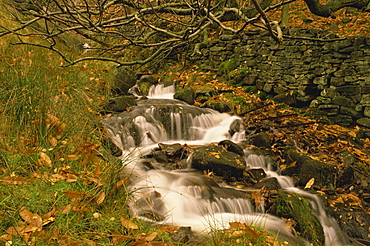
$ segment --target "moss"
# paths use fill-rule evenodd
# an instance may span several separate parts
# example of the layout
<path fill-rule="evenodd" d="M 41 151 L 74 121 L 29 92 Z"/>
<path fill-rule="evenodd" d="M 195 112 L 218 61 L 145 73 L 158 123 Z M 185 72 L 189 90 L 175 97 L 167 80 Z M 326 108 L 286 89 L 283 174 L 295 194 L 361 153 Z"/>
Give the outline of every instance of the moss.
<path fill-rule="evenodd" d="M 143 96 L 148 96 L 150 85 L 151 87 L 151 84 L 147 82 L 143 82 L 139 84 L 139 88 Z"/>
<path fill-rule="evenodd" d="M 296 231 L 304 238 L 310 241 L 314 245 L 325 245 L 325 238 L 323 229 L 317 217 L 313 213 L 312 209 L 309 204 L 307 200 L 301 196 L 297 194 L 291 194 L 284 192 L 279 192 L 279 196 L 276 201 L 272 210 L 273 213 L 278 216 L 290 219 L 292 219 L 297 222 Z"/>
<path fill-rule="evenodd" d="M 219 65 L 219 73 L 222 74 L 226 74 L 233 70 L 237 68 L 237 64 L 236 60 L 232 58 L 227 61 L 223 62 Z"/>

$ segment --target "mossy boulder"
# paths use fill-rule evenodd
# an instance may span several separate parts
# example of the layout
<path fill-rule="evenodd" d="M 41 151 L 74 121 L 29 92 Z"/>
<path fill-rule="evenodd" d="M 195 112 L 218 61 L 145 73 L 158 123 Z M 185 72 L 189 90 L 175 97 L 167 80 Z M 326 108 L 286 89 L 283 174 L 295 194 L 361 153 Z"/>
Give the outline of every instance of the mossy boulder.
<path fill-rule="evenodd" d="M 276 215 L 276 216 L 294 220 L 296 222 L 296 226 L 294 228 L 299 234 L 302 237 L 310 241 L 311 244 L 316 246 L 325 245 L 325 237 L 323 229 L 318 218 L 314 214 L 312 209 L 309 204 L 307 200 L 298 194 L 291 194 L 283 191 L 279 191 L 278 196 L 271 210 L 272 214 Z"/>
<path fill-rule="evenodd" d="M 225 102 L 221 101 L 217 101 L 209 100 L 210 101 L 205 102 L 204 107 L 207 107 L 218 111 L 222 113 L 229 112 L 231 111 L 231 109 L 229 105 Z"/>
<path fill-rule="evenodd" d="M 132 70 L 126 67 L 121 67 L 117 68 L 114 74 L 113 80 L 112 82 L 112 86 L 111 90 L 113 94 L 123 95 L 127 95 L 128 90 L 136 84 L 137 77 L 136 73 Z"/>
<path fill-rule="evenodd" d="M 194 90 L 189 87 L 188 88 L 178 89 L 174 95 L 174 99 L 180 100 L 185 102 L 190 105 L 193 105 L 195 100 L 195 94 Z"/>
<path fill-rule="evenodd" d="M 118 97 L 112 98 L 107 101 L 102 107 L 103 112 L 121 112 L 125 111 L 132 106 L 138 105 L 135 97 L 131 96 L 120 96 Z"/>
<path fill-rule="evenodd" d="M 339 171 L 337 167 L 333 165 L 324 163 L 313 159 L 306 155 L 297 153 L 295 149 L 290 148 L 285 151 L 285 155 L 286 165 L 283 169 L 281 173 L 283 175 L 289 176 L 293 178 L 298 186 L 305 186 L 308 181 L 314 179 L 313 187 L 318 189 L 327 188 L 331 189 L 336 188 L 338 183 Z"/>
<path fill-rule="evenodd" d="M 222 146 L 210 145 L 208 146 L 195 147 L 190 150 L 192 153 L 192 159 L 191 166 L 198 170 L 204 170 L 213 172 L 217 175 L 222 176 L 228 178 L 233 177 L 242 178 L 246 165 L 244 158 L 237 154 L 233 152 L 225 150 Z"/>

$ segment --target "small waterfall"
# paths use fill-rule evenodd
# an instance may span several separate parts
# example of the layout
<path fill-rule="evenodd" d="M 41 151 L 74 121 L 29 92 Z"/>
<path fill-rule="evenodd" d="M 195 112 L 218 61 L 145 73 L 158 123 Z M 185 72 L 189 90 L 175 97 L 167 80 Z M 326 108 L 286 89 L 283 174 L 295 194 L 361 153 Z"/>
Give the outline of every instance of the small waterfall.
<path fill-rule="evenodd" d="M 264 209 L 254 208 L 254 203 L 245 194 L 249 191 L 226 186 L 222 186 L 209 177 L 191 169 L 190 157 L 188 167 L 181 170 L 169 170 L 157 165 L 149 168 L 144 165 L 145 161 L 142 157 L 150 154 L 152 149 L 156 148 L 158 143 L 181 143 L 189 146 L 209 144 L 227 139 L 237 143 L 245 141 L 244 130 L 238 117 L 220 113 L 214 110 L 195 107 L 173 99 L 174 85 L 169 88 L 158 85 L 150 88 L 149 99 L 138 101 L 138 106 L 133 108 L 132 112 L 124 112 L 102 120 L 105 127 L 115 143 L 123 150 L 122 158 L 127 172 L 132 173 L 130 189 L 133 195 L 130 205 L 133 215 L 156 224 L 169 224 L 181 226 L 191 226 L 193 231 L 206 232 L 215 229 L 227 228 L 230 222 L 240 222 L 265 228 L 269 231 L 275 233 L 281 238 L 300 245 L 306 245 L 305 241 L 294 236 L 283 220 L 268 214 L 257 212 Z M 324 229 L 326 238 L 326 245 L 346 245 L 346 240 L 341 237 L 343 233 L 333 219 L 327 216 L 321 203 L 316 196 L 295 188 L 291 178 L 278 175 L 270 158 L 252 149 L 244 149 L 244 156 L 248 169 L 262 168 L 268 176 L 277 178 L 281 187 L 287 191 L 300 194 L 309 200 Z"/>
<path fill-rule="evenodd" d="M 155 98 L 168 99 L 172 99 L 175 92 L 175 85 L 166 86 L 163 84 L 159 84 L 157 85 L 153 85 L 149 88 L 148 97 L 149 98 Z"/>

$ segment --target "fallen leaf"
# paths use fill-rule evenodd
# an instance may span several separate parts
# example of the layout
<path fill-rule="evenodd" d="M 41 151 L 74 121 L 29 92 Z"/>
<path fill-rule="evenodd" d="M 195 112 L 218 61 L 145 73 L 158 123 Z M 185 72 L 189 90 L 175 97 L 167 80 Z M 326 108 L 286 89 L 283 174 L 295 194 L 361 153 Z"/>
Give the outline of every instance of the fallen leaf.
<path fill-rule="evenodd" d="M 235 237 L 239 237 L 244 235 L 248 233 L 244 230 L 236 230 L 234 231 L 233 232 L 229 234 L 229 238 Z"/>
<path fill-rule="evenodd" d="M 19 213 L 20 217 L 26 222 L 30 224 L 37 218 L 41 218 L 40 219 L 42 218 L 37 214 L 32 213 L 32 212 L 27 209 L 23 207 L 23 209 L 22 207 Z"/>
<path fill-rule="evenodd" d="M 112 238 L 112 243 L 116 245 L 117 244 L 124 242 L 125 242 L 132 241 L 130 240 L 132 239 L 127 236 L 125 236 L 117 232 L 113 231 L 111 236 Z"/>
<path fill-rule="evenodd" d="M 67 173 L 66 176 L 66 182 L 73 183 L 71 182 L 75 182 L 79 179 L 78 178 L 75 174 L 69 173 Z"/>
<path fill-rule="evenodd" d="M 52 167 L 52 162 L 50 158 L 47 154 L 43 152 L 39 152 L 39 156 L 38 163 L 41 165 L 45 165 L 49 167 Z"/>
<path fill-rule="evenodd" d="M 73 161 L 77 160 L 82 156 L 78 155 L 68 155 L 64 158 L 67 160 Z"/>
<path fill-rule="evenodd" d="M 0 182 L 4 185 L 22 185 L 33 184 L 33 180 L 25 177 L 15 176 L 12 176 L 8 177 L 4 177 L 0 179 Z"/>
<path fill-rule="evenodd" d="M 145 241 L 148 241 L 149 242 L 154 240 L 158 234 L 158 232 L 153 232 L 151 233 L 145 237 Z"/>
<path fill-rule="evenodd" d="M 102 218 L 102 214 L 101 214 L 97 212 L 95 212 L 94 214 L 93 212 L 93 217 L 97 219 L 98 219 Z"/>
<path fill-rule="evenodd" d="M 130 229 L 136 230 L 134 229 L 139 229 L 137 225 L 130 221 L 125 219 L 122 216 L 120 219 L 121 221 L 121 223 L 125 228 Z"/>
<path fill-rule="evenodd" d="M 315 181 L 315 178 L 311 178 L 306 184 L 304 188 L 305 189 L 311 189 L 311 188 L 313 185 Z"/>
<path fill-rule="evenodd" d="M 96 200 L 96 203 L 99 205 L 103 203 L 104 201 L 106 196 L 104 191 L 102 192 L 100 192 Z"/>

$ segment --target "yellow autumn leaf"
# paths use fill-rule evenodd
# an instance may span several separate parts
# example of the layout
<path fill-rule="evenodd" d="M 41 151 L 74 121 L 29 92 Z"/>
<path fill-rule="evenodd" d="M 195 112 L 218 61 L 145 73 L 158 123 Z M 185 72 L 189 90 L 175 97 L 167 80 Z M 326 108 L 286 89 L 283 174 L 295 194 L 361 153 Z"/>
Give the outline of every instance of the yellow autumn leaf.
<path fill-rule="evenodd" d="M 307 189 L 311 189 L 315 181 L 315 178 L 311 178 L 306 184 L 304 188 Z"/>

